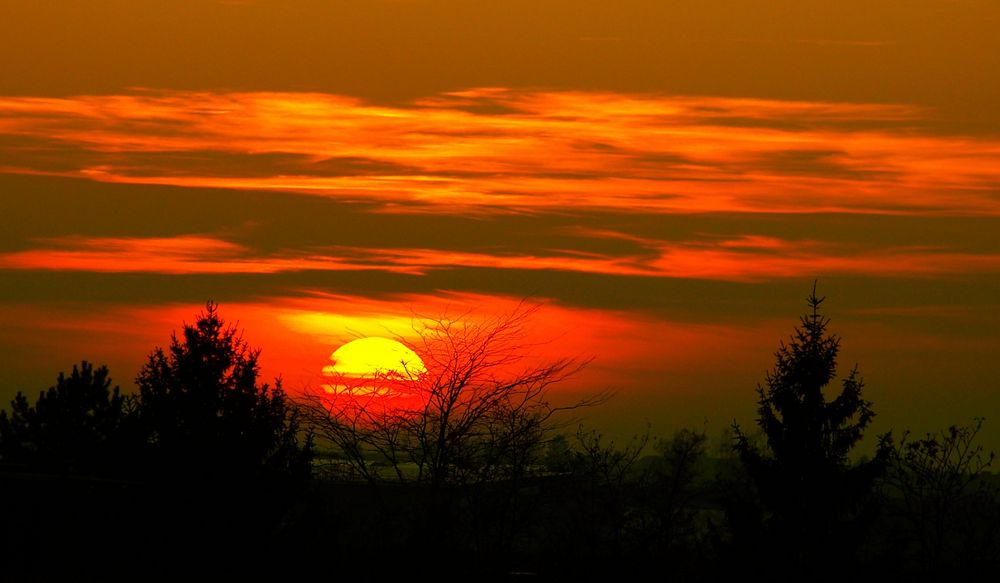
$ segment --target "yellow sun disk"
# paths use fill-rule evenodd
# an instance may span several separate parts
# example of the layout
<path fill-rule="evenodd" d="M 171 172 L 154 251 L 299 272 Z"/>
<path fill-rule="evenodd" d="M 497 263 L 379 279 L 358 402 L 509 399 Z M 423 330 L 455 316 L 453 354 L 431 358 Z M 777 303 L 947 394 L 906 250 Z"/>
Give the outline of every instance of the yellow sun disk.
<path fill-rule="evenodd" d="M 403 377 L 414 377 L 427 371 L 417 354 L 400 342 L 382 337 L 369 337 L 351 341 L 337 349 L 330 357 L 334 364 L 323 367 L 323 373 L 329 376 L 368 377 L 389 374 L 396 374 Z"/>

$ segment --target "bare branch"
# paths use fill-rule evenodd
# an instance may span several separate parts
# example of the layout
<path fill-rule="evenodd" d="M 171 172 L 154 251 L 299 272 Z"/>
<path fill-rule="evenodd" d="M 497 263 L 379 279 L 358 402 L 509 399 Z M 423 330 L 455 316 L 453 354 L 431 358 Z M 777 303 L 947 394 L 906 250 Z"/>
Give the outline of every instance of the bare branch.
<path fill-rule="evenodd" d="M 395 481 L 426 481 L 433 484 L 466 483 L 504 479 L 527 472 L 543 446 L 547 435 L 558 427 L 553 418 L 560 413 L 601 404 L 611 396 L 608 392 L 589 396 L 573 404 L 554 407 L 548 401 L 548 388 L 578 374 L 591 360 L 566 357 L 534 365 L 529 357 L 542 343 L 528 341 L 527 322 L 541 307 L 524 301 L 509 313 L 478 321 L 465 312 L 456 317 L 414 317 L 415 342 L 396 337 L 416 352 L 424 364 L 421 371 L 405 369 L 403 374 L 376 374 L 363 378 L 334 378 L 326 389 L 313 391 L 302 398 L 303 416 L 320 439 L 361 479 L 372 481 L 384 478 L 378 468 L 388 466 Z"/>

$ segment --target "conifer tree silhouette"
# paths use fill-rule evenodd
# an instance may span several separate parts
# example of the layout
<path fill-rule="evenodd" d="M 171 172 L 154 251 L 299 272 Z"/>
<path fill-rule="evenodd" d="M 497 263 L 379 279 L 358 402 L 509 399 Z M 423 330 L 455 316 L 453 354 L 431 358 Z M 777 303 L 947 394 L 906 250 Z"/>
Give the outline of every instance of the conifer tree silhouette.
<path fill-rule="evenodd" d="M 807 300 L 810 312 L 803 316 L 788 343 L 780 343 L 774 369 L 766 375 L 764 386 L 758 386 L 758 423 L 766 443 L 766 448 L 756 447 L 735 422 L 735 448 L 757 492 L 764 513 L 763 522 L 767 540 L 781 547 L 782 556 L 779 567 L 787 570 L 785 574 L 797 576 L 819 571 L 829 574 L 837 563 L 844 564 L 860 542 L 866 509 L 877 477 L 884 471 L 891 452 L 889 436 L 881 436 L 875 458 L 853 465 L 848 457 L 875 415 L 871 402 L 863 398 L 864 382 L 855 366 L 842 381 L 839 394 L 830 399 L 823 390 L 835 379 L 841 338 L 826 331 L 829 321 L 819 310 L 825 298 L 817 297 L 815 285 Z M 838 557 L 833 565 L 828 559 Z"/>
<path fill-rule="evenodd" d="M 103 473 L 120 469 L 126 425 L 132 411 L 130 399 L 120 394 L 118 386 L 113 387 L 106 365 L 95 369 L 91 363 L 83 360 L 79 366 L 74 365 L 71 375 L 59 374 L 56 384 L 40 394 L 35 404 L 31 406 L 26 396 L 20 391 L 11 403 L 11 412 L 0 411 L 0 458 L 6 464 L 20 465 L 29 470 L 79 474 Z"/>
<path fill-rule="evenodd" d="M 258 383 L 260 351 L 249 347 L 236 326 L 229 325 L 220 317 L 216 303 L 208 302 L 205 310 L 193 325 L 185 325 L 180 339 L 175 333 L 168 351 L 156 348 L 137 377 L 141 418 L 156 461 L 172 471 L 190 471 L 206 475 L 240 475 L 266 473 L 292 474 L 308 472 L 310 443 L 299 443 L 298 414 L 282 390 L 279 379 L 274 387 Z"/>

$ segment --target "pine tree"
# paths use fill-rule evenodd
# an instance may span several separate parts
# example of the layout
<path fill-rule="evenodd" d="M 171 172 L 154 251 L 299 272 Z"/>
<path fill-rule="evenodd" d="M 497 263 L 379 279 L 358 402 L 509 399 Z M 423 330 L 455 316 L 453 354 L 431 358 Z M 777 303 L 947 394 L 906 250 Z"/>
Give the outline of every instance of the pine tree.
<path fill-rule="evenodd" d="M 70 375 L 59 374 L 56 384 L 40 394 L 34 406 L 20 391 L 11 403 L 11 412 L 0 411 L 0 458 L 5 463 L 23 467 L 35 471 L 48 471 L 85 474 L 102 473 L 121 470 L 128 447 L 127 431 L 132 411 L 130 398 L 120 394 L 118 386 L 113 387 L 107 367 L 96 367 L 84 360 L 79 366 L 74 365 Z"/>
<path fill-rule="evenodd" d="M 836 377 L 840 338 L 826 331 L 830 321 L 819 311 L 825 298 L 817 297 L 815 287 L 807 300 L 811 312 L 803 316 L 787 344 L 783 342 L 777 350 L 775 368 L 765 376 L 765 386 L 758 385 L 758 425 L 767 444 L 764 448 L 756 447 L 734 422 L 736 437 L 735 448 L 756 489 L 764 514 L 762 522 L 767 540 L 782 547 L 782 565 L 795 575 L 822 570 L 827 573 L 846 562 L 861 541 L 865 519 L 875 480 L 884 470 L 890 452 L 888 436 L 880 437 L 876 457 L 853 465 L 848 455 L 858 443 L 875 415 L 871 402 L 863 397 L 864 382 L 856 366 L 842 379 L 840 393 L 830 399 L 824 391 Z"/>
<path fill-rule="evenodd" d="M 299 444 L 298 415 L 277 382 L 275 387 L 258 383 L 260 351 L 249 347 L 236 327 L 228 324 L 220 317 L 216 303 L 210 302 L 194 324 L 184 326 L 182 339 L 174 335 L 169 350 L 155 349 L 137 377 L 142 422 L 156 462 L 169 471 L 217 476 L 267 473 L 292 474 L 307 472 L 310 443 Z"/>

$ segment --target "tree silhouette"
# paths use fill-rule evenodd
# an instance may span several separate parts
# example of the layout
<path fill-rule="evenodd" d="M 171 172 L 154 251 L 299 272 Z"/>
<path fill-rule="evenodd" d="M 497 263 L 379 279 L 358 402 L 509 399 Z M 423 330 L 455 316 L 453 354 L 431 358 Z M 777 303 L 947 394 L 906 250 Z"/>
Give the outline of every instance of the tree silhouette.
<path fill-rule="evenodd" d="M 881 436 L 874 460 L 851 465 L 848 456 L 875 415 L 870 402 L 862 397 L 863 381 L 856 367 L 842 380 L 839 394 L 829 400 L 823 390 L 835 379 L 840 338 L 826 332 L 830 320 L 819 312 L 825 298 L 817 297 L 815 287 L 807 300 L 810 312 L 802 317 L 788 343 L 782 343 L 776 353 L 775 368 L 766 375 L 765 386 L 758 386 L 758 423 L 766 443 L 765 449 L 755 446 L 734 421 L 735 448 L 756 490 L 764 512 L 762 523 L 771 552 L 780 548 L 781 559 L 771 567 L 788 575 L 804 575 L 810 570 L 827 575 L 839 564 L 844 564 L 860 541 L 860 530 L 875 480 L 884 469 L 890 452 L 888 436 Z M 837 557 L 835 564 L 822 558 Z"/>
<path fill-rule="evenodd" d="M 415 348 L 427 369 L 419 374 L 375 373 L 361 380 L 339 378 L 336 395 L 318 391 L 305 397 L 305 409 L 316 432 L 331 443 L 354 474 L 370 481 L 389 478 L 435 485 L 460 485 L 521 476 L 536 455 L 540 455 L 555 412 L 600 401 L 603 395 L 569 407 L 555 407 L 548 402 L 547 387 L 577 373 L 586 364 L 567 357 L 532 366 L 522 366 L 531 347 L 525 343 L 525 323 L 539 307 L 522 305 L 512 313 L 481 322 L 445 318 L 424 320 L 415 330 L 419 337 Z M 358 383 L 382 388 L 354 392 Z"/>
<path fill-rule="evenodd" d="M 0 411 L 0 491 L 14 503 L 5 509 L 0 544 L 25 560 L 5 568 L 47 579 L 50 566 L 72 567 L 80 573 L 141 575 L 149 569 L 190 572 L 192 568 L 225 568 L 227 572 L 274 567 L 286 560 L 278 549 L 297 493 L 310 469 L 311 439 L 300 442 L 297 412 L 280 387 L 259 383 L 258 351 L 249 348 L 237 328 L 224 322 L 211 301 L 195 323 L 173 337 L 168 350 L 155 349 L 137 377 L 138 395 L 123 395 L 111 385 L 107 369 L 84 362 L 41 395 L 33 407 L 22 393 L 14 399 L 10 413 Z M 115 540 L 114 553 L 108 554 L 108 540 Z"/>
<path fill-rule="evenodd" d="M 85 360 L 78 366 L 74 365 L 70 376 L 60 373 L 54 386 L 42 392 L 34 405 L 30 405 L 26 396 L 19 392 L 11 403 L 11 412 L 0 411 L 0 458 L 4 464 L 20 466 L 30 470 L 78 474 L 102 473 L 121 470 L 125 461 L 122 454 L 127 446 L 125 432 L 134 409 L 132 400 L 120 394 L 118 386 L 112 388 L 108 370 L 104 365 L 96 369 Z"/>
<path fill-rule="evenodd" d="M 621 443 L 597 431 L 580 428 L 574 436 L 560 435 L 550 440 L 544 462 L 549 474 L 537 482 L 546 495 L 546 501 L 536 509 L 536 552 L 548 562 L 548 569 L 562 578 L 637 578 L 663 572 L 664 568 L 677 580 L 708 580 L 700 549 L 706 524 L 701 509 L 704 503 L 703 487 L 698 478 L 704 461 L 706 434 L 688 429 L 677 430 L 670 439 L 651 438 L 648 425 L 647 430 Z"/>
<path fill-rule="evenodd" d="M 894 548 L 929 580 L 948 580 L 961 573 L 963 567 L 969 575 L 978 567 L 1000 559 L 1000 486 L 989 481 L 989 469 L 995 458 L 994 452 L 987 452 L 975 441 L 985 419 L 977 418 L 970 425 L 952 425 L 946 430 L 913 439 L 907 430 L 893 449 L 893 457 L 885 481 L 900 520 L 896 525 L 900 532 L 893 533 Z"/>
<path fill-rule="evenodd" d="M 221 318 L 216 303 L 210 302 L 193 325 L 185 325 L 181 339 L 175 334 L 167 351 L 156 348 L 137 377 L 141 420 L 156 463 L 168 471 L 186 471 L 208 475 L 244 476 L 250 474 L 270 473 L 300 475 L 309 471 L 310 441 L 300 445 L 298 415 L 282 390 L 279 379 L 274 387 L 258 383 L 260 351 L 249 347 L 236 327 L 228 324 Z"/>
<path fill-rule="evenodd" d="M 449 545 L 456 557 L 473 548 L 482 553 L 506 553 L 522 526 L 523 509 L 517 504 L 523 483 L 539 470 L 547 435 L 557 426 L 554 417 L 559 411 L 600 402 L 602 395 L 563 407 L 549 403 L 548 387 L 577 373 L 585 363 L 568 357 L 545 362 L 533 362 L 528 358 L 535 346 L 526 341 L 526 322 L 539 307 L 523 304 L 510 313 L 479 321 L 463 316 L 420 319 L 414 326 L 418 341 L 410 345 L 423 361 L 424 372 L 374 374 L 365 379 L 337 378 L 334 393 L 315 391 L 303 405 L 322 445 L 328 445 L 339 465 L 337 478 L 359 478 L 377 487 L 405 493 L 414 500 L 406 509 L 413 517 L 391 533 L 408 532 L 407 553 Z M 398 514 L 385 519 L 399 521 Z"/>
<path fill-rule="evenodd" d="M 131 561 L 132 540 L 138 540 L 150 517 L 135 498 L 142 486 L 132 479 L 142 446 L 136 427 L 135 399 L 113 386 L 107 369 L 84 361 L 69 374 L 60 373 L 55 385 L 41 393 L 33 405 L 23 393 L 17 393 L 9 411 L 0 411 L 0 489 L 6 501 L 0 528 L 0 555 L 8 578 L 30 580 L 56 578 L 71 565 L 76 574 L 84 579 L 111 571 L 111 563 L 94 559 L 107 556 L 107 541 L 116 540 L 115 565 Z M 137 538 L 121 540 L 124 531 Z"/>
<path fill-rule="evenodd" d="M 606 440 L 602 434 L 594 430 L 586 431 L 581 427 L 575 436 L 576 446 L 572 451 L 572 475 L 574 482 L 572 496 L 576 505 L 571 514 L 571 527 L 574 531 L 567 537 L 589 558 L 617 561 L 624 557 L 630 532 L 631 520 L 641 513 L 635 511 L 634 493 L 637 488 L 635 468 L 649 442 L 650 432 L 649 426 L 644 433 L 635 435 L 623 445 L 619 445 L 613 440 Z"/>
<path fill-rule="evenodd" d="M 151 558 L 170 556 L 175 567 L 186 568 L 204 565 L 229 569 L 251 564 L 263 568 L 281 561 L 281 553 L 261 552 L 261 548 L 280 544 L 282 530 L 293 515 L 293 506 L 310 472 L 311 438 L 300 440 L 298 412 L 276 381 L 275 387 L 259 382 L 259 350 L 250 348 L 237 327 L 221 319 L 216 303 L 209 302 L 193 324 L 185 324 L 181 333 L 173 335 L 168 350 L 154 349 L 137 377 L 140 425 L 146 442 L 145 465 L 146 495 L 138 505 L 154 528 L 146 530 L 147 542 L 135 556 Z"/>

